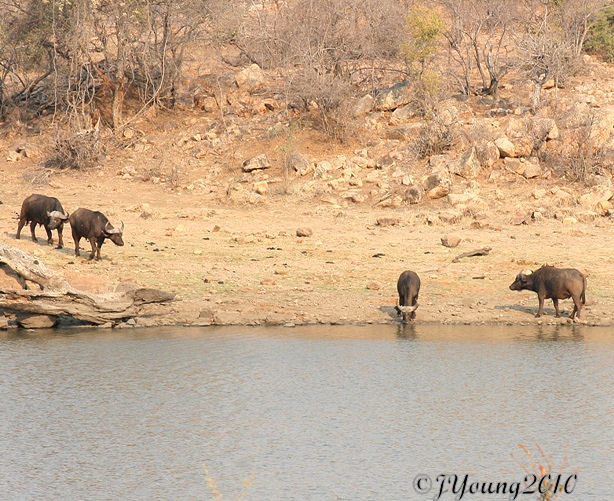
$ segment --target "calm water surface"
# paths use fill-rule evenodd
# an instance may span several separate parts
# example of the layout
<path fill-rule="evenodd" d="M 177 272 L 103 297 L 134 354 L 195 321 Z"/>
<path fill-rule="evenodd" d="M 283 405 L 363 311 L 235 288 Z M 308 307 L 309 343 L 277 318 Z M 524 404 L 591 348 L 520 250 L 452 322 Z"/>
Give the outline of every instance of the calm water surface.
<path fill-rule="evenodd" d="M 59 332 L 40 334 L 10 334 L 0 338 L 0 499 L 80 499 L 197 500 L 214 499 L 203 470 L 204 466 L 226 500 L 238 497 L 244 480 L 252 474 L 249 500 L 411 500 L 430 499 L 415 493 L 411 483 L 418 472 L 435 477 L 441 473 L 469 474 L 470 481 L 520 481 L 525 473 L 513 458 L 527 460 L 516 444 L 525 444 L 539 460 L 538 445 L 552 457 L 553 472 L 579 473 L 575 492 L 560 499 L 614 500 L 614 328 L 453 327 L 418 325 L 413 330 L 387 326 L 292 329 L 175 329 Z M 466 494 L 463 499 L 507 499 L 503 496 Z M 536 496 L 522 495 L 517 499 L 534 500 Z"/>

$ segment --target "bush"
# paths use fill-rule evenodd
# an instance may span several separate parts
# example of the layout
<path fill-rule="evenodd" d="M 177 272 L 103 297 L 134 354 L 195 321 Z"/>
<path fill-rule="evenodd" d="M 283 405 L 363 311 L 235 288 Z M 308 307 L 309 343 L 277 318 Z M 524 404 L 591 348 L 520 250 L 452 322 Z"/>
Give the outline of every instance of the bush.
<path fill-rule="evenodd" d="M 59 137 L 56 141 L 54 149 L 54 154 L 46 163 L 47 167 L 52 167 L 78 169 L 85 169 L 93 167 L 100 159 L 103 155 L 105 150 L 104 144 L 101 140 L 99 130 L 96 128 L 92 129 L 82 130 L 66 137 Z"/>
<path fill-rule="evenodd" d="M 614 63 L 614 5 L 604 9 L 596 16 L 594 24 L 590 30 L 585 45 L 586 49 L 590 51 L 598 54 L 608 62 Z"/>

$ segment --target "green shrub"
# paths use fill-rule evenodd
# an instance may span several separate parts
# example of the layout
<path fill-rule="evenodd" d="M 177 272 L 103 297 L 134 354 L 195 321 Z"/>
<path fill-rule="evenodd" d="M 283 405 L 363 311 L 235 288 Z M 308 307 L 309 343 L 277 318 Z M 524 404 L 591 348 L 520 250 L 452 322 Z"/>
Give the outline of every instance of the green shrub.
<path fill-rule="evenodd" d="M 597 16 L 595 23 L 589 32 L 585 46 L 588 50 L 596 53 L 602 56 L 607 62 L 614 63 L 614 6 L 610 6 L 600 11 Z"/>

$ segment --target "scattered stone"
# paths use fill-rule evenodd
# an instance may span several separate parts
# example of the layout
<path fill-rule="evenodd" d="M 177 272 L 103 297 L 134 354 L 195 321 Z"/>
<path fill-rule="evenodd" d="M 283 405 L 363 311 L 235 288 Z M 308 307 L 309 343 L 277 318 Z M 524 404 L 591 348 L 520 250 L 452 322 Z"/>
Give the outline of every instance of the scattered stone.
<path fill-rule="evenodd" d="M 289 171 L 294 171 L 301 176 L 303 176 L 307 174 L 313 170 L 313 164 L 307 161 L 303 155 L 299 152 L 295 151 L 286 157 L 286 166 Z"/>
<path fill-rule="evenodd" d="M 424 198 L 425 192 L 422 187 L 418 185 L 413 185 L 415 186 L 411 186 L 405 191 L 404 196 L 405 201 L 411 204 L 417 204 Z"/>
<path fill-rule="evenodd" d="M 219 232 L 221 228 L 219 225 L 214 225 L 214 226 L 211 231 L 214 232 Z"/>
<path fill-rule="evenodd" d="M 452 235 L 447 235 L 443 237 L 442 236 L 441 241 L 442 245 L 446 247 L 452 248 L 457 247 L 460 243 L 462 239 L 460 237 Z"/>
<path fill-rule="evenodd" d="M 380 217 L 382 218 L 378 218 L 376 223 L 377 225 L 382 227 L 393 226 L 398 225 L 400 221 L 399 218 L 385 217 Z"/>
<path fill-rule="evenodd" d="M 546 190 L 541 188 L 536 188 L 533 192 L 532 194 L 534 199 L 538 200 L 542 198 L 546 195 Z"/>
<path fill-rule="evenodd" d="M 563 218 L 562 223 L 568 225 L 576 224 L 579 221 L 574 217 L 569 216 Z"/>
<path fill-rule="evenodd" d="M 35 158 L 41 156 L 40 150 L 36 147 L 30 144 L 24 144 L 16 147 L 16 152 L 21 154 L 24 158 Z"/>
<path fill-rule="evenodd" d="M 395 161 L 393 157 L 389 154 L 387 154 L 377 159 L 375 165 L 376 169 L 383 169 L 389 167 L 391 167 L 395 165 Z"/>
<path fill-rule="evenodd" d="M 259 181 L 254 183 L 253 187 L 255 192 L 261 195 L 264 195 L 268 190 L 268 185 L 267 181 Z"/>
<path fill-rule="evenodd" d="M 9 162 L 14 162 L 19 161 L 22 157 L 23 156 L 15 151 L 9 153 L 6 159 Z"/>
<path fill-rule="evenodd" d="M 267 278 L 260 280 L 260 285 L 276 285 L 276 281 L 273 279 Z"/>
<path fill-rule="evenodd" d="M 439 185 L 427 191 L 426 194 L 427 198 L 432 199 L 437 199 L 442 198 L 448 195 L 451 188 L 447 185 Z"/>
<path fill-rule="evenodd" d="M 481 141 L 476 147 L 477 157 L 483 167 L 488 168 L 492 168 L 497 161 L 500 157 L 499 149 L 493 141 Z"/>
<path fill-rule="evenodd" d="M 531 162 L 526 163 L 522 174 L 526 179 L 530 179 L 538 177 L 542 174 L 542 170 L 539 164 Z"/>
<path fill-rule="evenodd" d="M 516 155 L 514 145 L 505 135 L 495 140 L 495 144 L 499 151 L 501 157 L 515 157 Z"/>
<path fill-rule="evenodd" d="M 267 169 L 271 167 L 271 165 L 266 155 L 265 154 L 261 154 L 249 159 L 245 160 L 242 165 L 242 170 L 245 172 L 254 172 L 252 171 Z"/>
<path fill-rule="evenodd" d="M 415 115 L 415 111 L 411 105 L 406 105 L 401 107 L 396 108 L 392 113 L 390 117 L 390 122 L 392 125 L 396 125 L 407 122 Z"/>
<path fill-rule="evenodd" d="M 366 288 L 370 290 L 379 290 L 381 289 L 381 285 L 379 282 L 375 281 L 370 281 L 372 282 L 367 283 Z"/>
<path fill-rule="evenodd" d="M 312 236 L 313 232 L 311 228 L 304 227 L 302 228 L 298 228 L 296 231 L 296 236 L 299 237 L 308 237 Z"/>

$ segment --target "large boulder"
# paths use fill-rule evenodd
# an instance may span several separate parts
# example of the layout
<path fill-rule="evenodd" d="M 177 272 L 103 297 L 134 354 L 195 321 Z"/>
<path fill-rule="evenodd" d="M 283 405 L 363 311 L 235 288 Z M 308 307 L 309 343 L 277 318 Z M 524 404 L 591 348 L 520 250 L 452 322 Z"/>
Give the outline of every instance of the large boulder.
<path fill-rule="evenodd" d="M 478 158 L 477 152 L 475 147 L 470 147 L 461 157 L 453 168 L 454 173 L 466 179 L 474 179 L 478 177 L 481 169 L 481 163 Z"/>
<path fill-rule="evenodd" d="M 356 117 L 367 114 L 373 109 L 374 103 L 374 99 L 369 93 L 355 102 L 352 112 L 353 116 Z"/>
<path fill-rule="evenodd" d="M 374 105 L 374 109 L 378 111 L 390 111 L 407 104 L 411 101 L 413 94 L 413 90 L 409 81 L 402 81 L 389 88 L 380 90 L 376 93 Z"/>
<path fill-rule="evenodd" d="M 261 68 L 256 64 L 253 64 L 241 70 L 235 74 L 235 83 L 239 89 L 249 91 L 249 92 L 258 90 L 264 87 L 265 81 L 265 75 Z"/>

